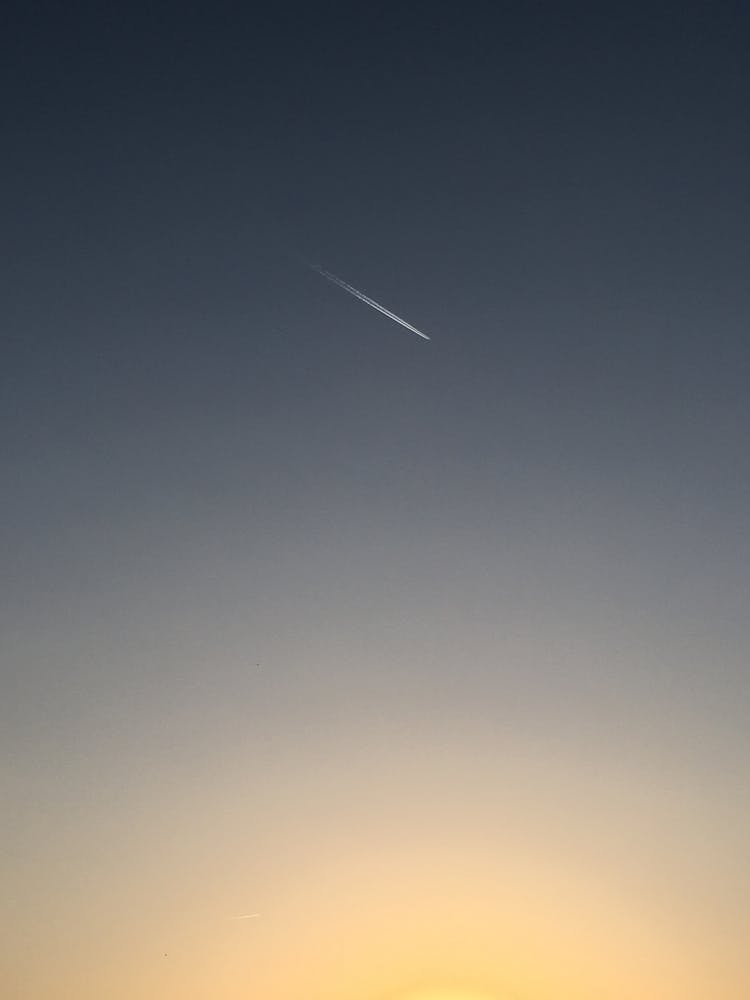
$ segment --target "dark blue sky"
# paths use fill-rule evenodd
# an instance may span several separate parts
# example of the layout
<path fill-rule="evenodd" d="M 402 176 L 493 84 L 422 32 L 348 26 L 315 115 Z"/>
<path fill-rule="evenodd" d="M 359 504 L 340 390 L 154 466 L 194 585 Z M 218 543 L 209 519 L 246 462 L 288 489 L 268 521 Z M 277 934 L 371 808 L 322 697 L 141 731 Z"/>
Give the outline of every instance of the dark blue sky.
<path fill-rule="evenodd" d="M 146 848 L 162 842 L 172 786 L 186 812 L 222 809 L 204 790 L 246 756 L 247 787 L 317 785 L 312 759 L 388 789 L 388 767 L 426 751 L 415 788 L 394 777 L 393 800 L 438 812 L 465 794 L 461 769 L 433 772 L 429 757 L 478 760 L 477 795 L 488 794 L 508 746 L 550 763 L 533 782 L 539 802 L 598 760 L 622 800 L 589 788 L 576 813 L 601 812 L 619 829 L 639 780 L 649 803 L 681 771 L 686 815 L 654 818 L 655 836 L 608 858 L 627 885 L 634 864 L 644 888 L 632 912 L 661 920 L 648 886 L 655 845 L 724 812 L 750 827 L 750 806 L 734 780 L 747 756 L 750 463 L 748 222 L 750 13 L 743 4 L 409 3 L 275 9 L 160 4 L 156 11 L 23 4 L 4 14 L 1 429 L 3 752 L 10 765 L 17 849 L 41 875 L 31 888 L 19 880 L 23 927 L 32 935 L 38 890 L 59 887 L 55 852 L 37 830 L 79 810 L 60 857 L 85 858 L 88 844 L 114 837 L 108 788 L 124 780 L 122 815 L 145 815 L 142 845 L 117 870 L 137 882 Z M 728 1000 L 747 994 L 729 940 L 745 940 L 729 886 L 742 883 L 742 854 L 718 821 L 697 864 L 706 877 L 720 856 L 724 881 L 700 918 L 702 938 L 726 966 Z M 271 815 L 260 852 L 269 900 L 286 863 L 267 844 L 294 840 L 284 823 L 311 827 L 324 845 L 331 817 L 292 801 Z M 428 344 L 325 281 L 306 262 L 321 264 L 430 334 Z M 679 928 L 668 925 L 663 954 L 681 956 L 699 998 L 712 980 Z M 156 986 L 144 971 L 127 996 L 184 996 L 184 981 Z M 70 902 L 71 922 L 88 928 L 97 877 Z M 18 995 L 59 996 L 17 965 Z M 253 986 L 274 1000 L 298 994 L 274 976 Z M 678 862 L 660 897 L 684 908 Z M 661 1000 L 676 981 L 668 960 L 650 986 Z M 103 965 L 93 977 L 91 997 L 115 996 Z M 631 995 L 616 975 L 594 985 L 617 999 Z M 505 982 L 536 1000 L 547 995 L 507 973 Z M 60 978 L 88 997 L 61 957 Z M 473 853 L 471 824 L 456 840 Z M 142 968 L 124 944 L 118 960 Z M 348 812 L 335 806 L 338 836 Z"/>

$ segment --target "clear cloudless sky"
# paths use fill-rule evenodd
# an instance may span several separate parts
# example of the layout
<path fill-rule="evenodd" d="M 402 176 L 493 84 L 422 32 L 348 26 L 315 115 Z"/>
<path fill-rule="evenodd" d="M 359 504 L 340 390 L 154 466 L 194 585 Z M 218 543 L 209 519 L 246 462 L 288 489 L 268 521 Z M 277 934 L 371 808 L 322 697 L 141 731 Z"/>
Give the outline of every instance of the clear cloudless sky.
<path fill-rule="evenodd" d="M 750 996 L 750 793 L 750 363 L 749 198 L 750 15 L 746 3 L 406 3 L 383 4 L 11 4 L 3 13 L 0 425 L 0 766 L 2 805 L 0 992 L 9 1000 L 361 1000 L 476 994 L 498 1000 L 741 1000 Z M 431 335 L 429 344 L 322 278 L 308 263 L 328 269 Z"/>

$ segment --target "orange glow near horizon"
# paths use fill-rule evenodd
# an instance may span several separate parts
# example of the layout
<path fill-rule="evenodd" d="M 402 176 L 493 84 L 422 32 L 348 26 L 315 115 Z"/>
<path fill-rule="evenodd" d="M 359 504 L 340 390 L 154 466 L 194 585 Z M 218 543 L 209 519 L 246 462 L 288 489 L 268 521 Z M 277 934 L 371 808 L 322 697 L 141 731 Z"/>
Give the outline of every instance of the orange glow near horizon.
<path fill-rule="evenodd" d="M 392 998 L 395 1000 L 503 1000 L 503 998 L 497 995 L 492 995 L 485 993 L 480 994 L 474 991 L 458 990 L 453 989 L 449 990 L 430 990 L 425 991 L 413 992 Z"/>
<path fill-rule="evenodd" d="M 242 775 L 245 753 L 237 742 L 221 751 L 222 768 L 209 759 L 166 791 L 155 783 L 148 797 L 121 806 L 143 822 L 131 828 L 114 816 L 110 827 L 88 830 L 88 850 L 49 881 L 56 851 L 64 857 L 71 827 L 38 849 L 47 853 L 44 879 L 26 872 L 26 893 L 33 885 L 37 911 L 18 910 L 15 928 L 36 926 L 37 941 L 56 939 L 44 963 L 34 963 L 30 939 L 16 941 L 39 996 L 54 996 L 51 971 L 87 1000 L 103 989 L 111 1000 L 203 1000 L 243 1000 L 250 994 L 281 1000 L 566 1000 L 593 1000 L 606 991 L 611 1000 L 700 1000 L 688 974 L 700 968 L 699 942 L 720 949 L 690 913 L 669 914 L 665 902 L 679 893 L 682 873 L 706 852 L 705 832 L 696 827 L 673 839 L 674 822 L 689 809 L 689 801 L 661 796 L 641 782 L 638 762 L 551 760 L 540 746 L 497 740 L 477 728 L 471 750 L 463 740 L 450 746 L 442 732 L 423 733 L 418 748 L 362 730 L 344 768 L 327 738 L 303 761 L 280 758 L 270 766 L 264 785 L 253 785 Z M 448 773 L 454 789 L 449 802 L 440 793 Z M 617 796 L 609 793 L 604 773 L 617 779 Z M 475 985 L 426 989 L 422 983 Z M 724 956 L 739 967 L 740 956 L 725 949 Z M 252 921 L 234 919 L 243 912 L 259 913 Z"/>

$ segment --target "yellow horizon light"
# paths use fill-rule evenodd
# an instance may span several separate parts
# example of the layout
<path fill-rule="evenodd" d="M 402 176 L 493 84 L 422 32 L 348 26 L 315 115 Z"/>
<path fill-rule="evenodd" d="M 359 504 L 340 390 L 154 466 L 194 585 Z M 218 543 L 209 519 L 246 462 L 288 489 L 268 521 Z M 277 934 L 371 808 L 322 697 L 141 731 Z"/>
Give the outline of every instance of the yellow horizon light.
<path fill-rule="evenodd" d="M 497 996 L 492 996 L 486 993 L 479 993 L 472 991 L 450 989 L 446 990 L 432 990 L 413 992 L 395 998 L 395 1000 L 502 1000 Z"/>

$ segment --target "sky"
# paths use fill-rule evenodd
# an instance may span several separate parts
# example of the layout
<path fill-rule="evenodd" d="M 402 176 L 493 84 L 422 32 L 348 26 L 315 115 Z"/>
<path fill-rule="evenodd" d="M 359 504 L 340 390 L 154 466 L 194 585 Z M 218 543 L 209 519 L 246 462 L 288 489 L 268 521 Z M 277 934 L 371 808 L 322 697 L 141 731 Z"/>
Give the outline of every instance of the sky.
<path fill-rule="evenodd" d="M 750 599 L 750 284 L 747 280 L 750 14 L 743 3 L 531 3 L 343 5 L 12 5 L 4 15 L 0 416 L 0 771 L 3 797 L 0 986 L 10 1000 L 698 1000 L 748 997 Z M 429 343 L 326 280 L 311 264 L 335 274 L 430 336 Z"/>

